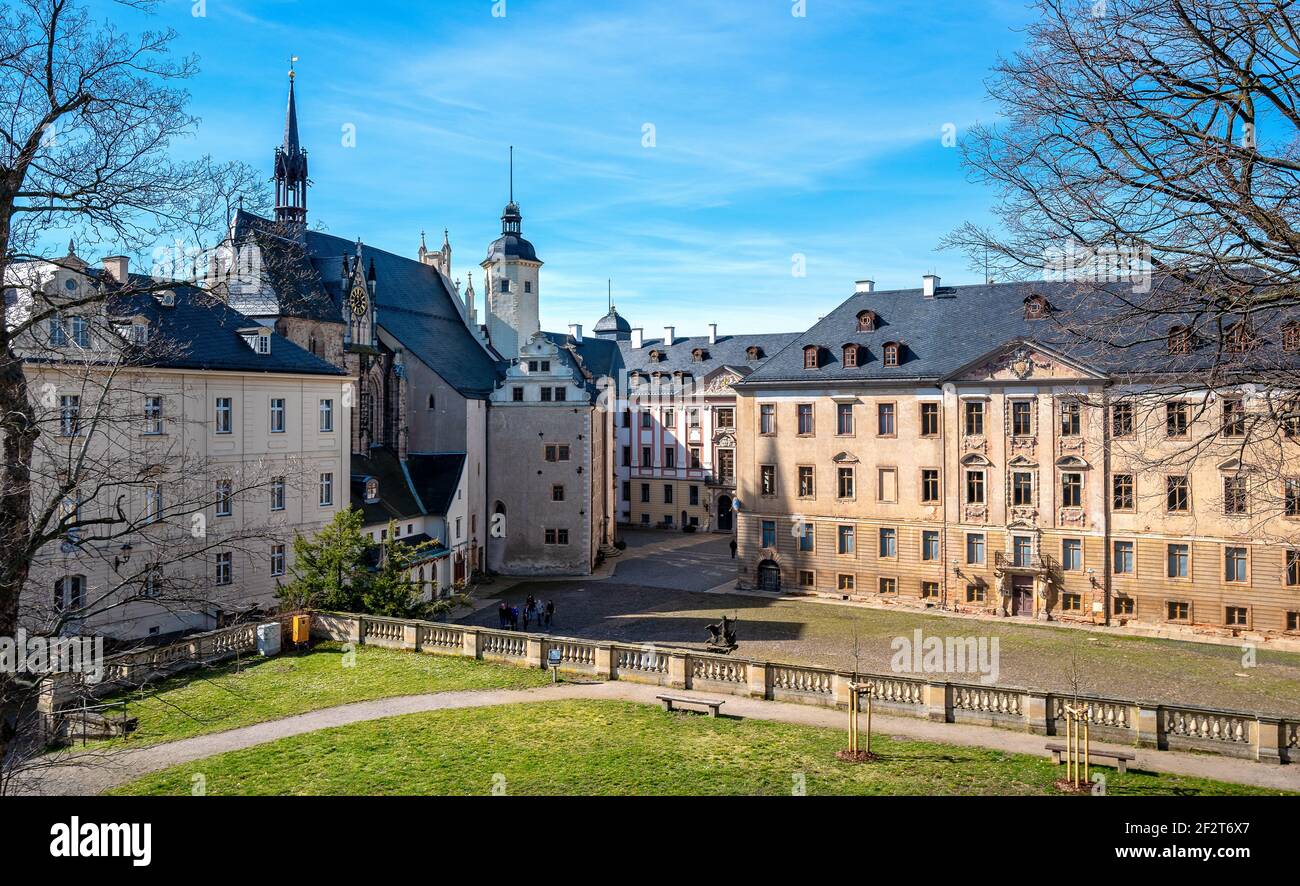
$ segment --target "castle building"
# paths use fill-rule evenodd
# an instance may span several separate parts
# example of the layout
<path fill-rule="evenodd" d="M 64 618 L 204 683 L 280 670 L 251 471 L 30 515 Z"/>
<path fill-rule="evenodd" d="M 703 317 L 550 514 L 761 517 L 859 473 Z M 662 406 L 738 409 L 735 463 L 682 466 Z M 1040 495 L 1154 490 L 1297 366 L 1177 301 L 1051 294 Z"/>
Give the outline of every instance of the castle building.
<path fill-rule="evenodd" d="M 1227 630 L 1294 631 L 1300 628 L 1300 555 L 1294 542 L 1300 483 L 1266 476 L 1250 460 L 1277 454 L 1242 452 L 1241 430 L 1250 413 L 1273 408 L 1271 395 L 1244 384 L 1239 392 L 1205 389 L 1202 357 L 1220 345 L 1212 340 L 1193 348 L 1184 334 L 1123 349 L 1084 348 L 1052 318 L 1076 296 L 1071 284 L 1017 283 L 946 287 L 929 275 L 921 288 L 879 293 L 869 281 L 788 347 L 736 384 L 738 425 L 739 579 L 746 586 L 990 614 L 1113 623 L 1197 624 Z M 1261 360 L 1294 360 L 1300 335 L 1286 329 L 1257 330 Z M 1193 460 L 1165 457 L 1192 441 L 1204 441 Z M 1281 464 L 1281 473 L 1300 475 L 1300 465 Z"/>

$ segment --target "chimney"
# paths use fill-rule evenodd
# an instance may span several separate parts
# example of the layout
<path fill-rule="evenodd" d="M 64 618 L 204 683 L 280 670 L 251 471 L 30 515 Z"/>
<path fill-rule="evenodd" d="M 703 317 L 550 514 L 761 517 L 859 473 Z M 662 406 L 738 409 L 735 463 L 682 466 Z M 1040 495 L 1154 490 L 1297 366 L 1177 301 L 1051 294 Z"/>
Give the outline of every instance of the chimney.
<path fill-rule="evenodd" d="M 671 326 L 664 326 L 664 342 L 665 347 L 671 347 L 675 341 L 675 327 Z"/>
<path fill-rule="evenodd" d="M 708 337 L 708 341 L 710 345 L 717 345 L 717 323 L 709 323 L 708 328 L 709 332 Z"/>
<path fill-rule="evenodd" d="M 643 329 L 638 327 L 631 329 L 631 345 L 632 349 L 641 349 L 643 346 Z"/>
<path fill-rule="evenodd" d="M 128 272 L 129 258 L 124 256 L 109 256 L 102 259 L 103 270 L 119 284 L 125 284 L 127 279 Z"/>
<path fill-rule="evenodd" d="M 934 298 L 937 290 L 940 284 L 940 276 L 933 274 L 927 274 L 922 277 L 923 283 L 923 294 L 925 298 Z"/>
<path fill-rule="evenodd" d="M 855 288 L 855 292 L 859 294 L 866 293 L 874 293 L 875 281 L 868 279 L 856 281 Z"/>
<path fill-rule="evenodd" d="M 581 344 L 582 342 L 582 324 L 569 324 L 569 335 L 576 343 Z"/>

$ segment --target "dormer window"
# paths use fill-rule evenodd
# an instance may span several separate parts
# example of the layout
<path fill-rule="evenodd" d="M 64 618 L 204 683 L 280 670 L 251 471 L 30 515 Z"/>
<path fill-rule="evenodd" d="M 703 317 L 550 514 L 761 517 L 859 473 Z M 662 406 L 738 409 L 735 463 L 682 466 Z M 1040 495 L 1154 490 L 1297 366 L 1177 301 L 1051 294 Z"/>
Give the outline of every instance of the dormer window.
<path fill-rule="evenodd" d="M 704 362 L 708 357 L 708 352 L 702 348 L 697 348 L 692 350 L 692 358 L 693 362 Z"/>
<path fill-rule="evenodd" d="M 885 367 L 895 367 L 899 365 L 901 361 L 901 344 L 896 342 L 888 342 L 883 346 L 882 353 L 882 362 Z"/>
<path fill-rule="evenodd" d="M 365 485 L 365 503 L 372 504 L 379 501 L 379 487 L 378 480 L 374 478 L 367 478 Z"/>
<path fill-rule="evenodd" d="M 1300 322 L 1292 321 L 1285 324 L 1282 329 L 1282 347 L 1285 352 L 1300 352 Z"/>
<path fill-rule="evenodd" d="M 658 363 L 662 361 L 663 355 L 659 350 L 651 350 L 648 355 L 651 363 Z"/>
<path fill-rule="evenodd" d="M 1040 294 L 1032 294 L 1024 300 L 1024 315 L 1026 319 L 1041 319 L 1047 316 L 1051 309 L 1050 304 L 1045 297 Z"/>
<path fill-rule="evenodd" d="M 271 351 L 271 330 L 264 327 L 240 330 L 241 334 L 246 342 L 257 354 L 268 355 Z"/>
<path fill-rule="evenodd" d="M 1230 325 L 1227 329 L 1225 335 L 1225 347 L 1228 352 L 1237 353 L 1245 353 L 1253 347 L 1254 341 L 1253 333 L 1246 321 L 1240 321 Z"/>
<path fill-rule="evenodd" d="M 751 362 L 759 360 L 763 358 L 763 349 L 757 346 L 749 346 L 746 350 L 747 360 Z"/>
<path fill-rule="evenodd" d="M 1184 355 L 1190 353 L 1192 349 L 1192 333 L 1189 327 L 1181 325 L 1176 325 L 1170 328 L 1167 341 L 1168 353 L 1172 355 Z"/>
<path fill-rule="evenodd" d="M 820 368 L 820 348 L 815 345 L 809 345 L 804 347 L 804 360 L 803 365 L 805 369 L 816 369 Z"/>
<path fill-rule="evenodd" d="M 163 290 L 158 297 L 159 303 L 164 307 L 174 307 L 176 300 L 176 293 L 171 290 Z"/>
<path fill-rule="evenodd" d="M 867 310 L 857 313 L 857 330 L 860 332 L 873 332 L 876 328 L 878 317 L 873 311 Z"/>
<path fill-rule="evenodd" d="M 859 346 L 851 343 L 843 346 L 842 361 L 843 365 L 848 368 L 858 367 L 859 363 Z"/>

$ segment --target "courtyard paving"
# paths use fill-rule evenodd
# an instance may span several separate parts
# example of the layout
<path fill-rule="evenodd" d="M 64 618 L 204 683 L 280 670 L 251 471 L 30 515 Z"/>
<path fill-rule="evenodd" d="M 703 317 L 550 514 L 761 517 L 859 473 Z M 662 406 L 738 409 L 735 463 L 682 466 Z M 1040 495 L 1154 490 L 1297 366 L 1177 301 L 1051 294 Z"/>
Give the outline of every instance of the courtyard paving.
<path fill-rule="evenodd" d="M 707 626 L 724 614 L 739 621 L 739 657 L 889 673 L 895 637 L 911 638 L 918 628 L 925 636 L 998 638 L 998 684 L 1068 692 L 1077 682 L 1079 693 L 1300 716 L 1300 654 L 1260 650 L 1254 667 L 1245 667 L 1240 647 L 1137 637 L 992 619 L 957 618 L 903 609 L 881 609 L 727 592 L 735 574 L 726 537 L 640 531 L 603 577 L 525 582 L 483 589 L 492 602 L 459 621 L 496 628 L 496 599 L 518 604 L 530 593 L 556 604 L 556 620 L 549 634 L 633 643 L 651 643 L 703 649 Z M 951 679 L 975 681 L 974 675 L 953 675 Z"/>

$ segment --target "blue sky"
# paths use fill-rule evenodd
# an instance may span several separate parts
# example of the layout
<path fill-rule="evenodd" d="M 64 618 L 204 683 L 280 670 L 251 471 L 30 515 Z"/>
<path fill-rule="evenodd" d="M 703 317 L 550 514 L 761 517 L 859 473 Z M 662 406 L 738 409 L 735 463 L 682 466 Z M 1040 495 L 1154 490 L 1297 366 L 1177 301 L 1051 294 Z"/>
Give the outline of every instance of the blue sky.
<path fill-rule="evenodd" d="M 524 230 L 544 261 L 541 289 L 543 326 L 592 325 L 605 311 L 606 278 L 612 277 L 619 312 L 649 331 L 676 324 L 679 334 L 703 334 L 706 322 L 718 322 L 722 333 L 803 330 L 851 293 L 854 279 L 872 277 L 881 289 L 918 285 L 922 273 L 937 272 L 948 282 L 979 282 L 962 255 L 934 251 L 939 238 L 966 219 L 986 220 L 993 193 L 968 181 L 955 150 L 942 144 L 943 128 L 995 117 L 982 83 L 998 54 L 1015 51 L 1027 13 L 1020 3 L 806 0 L 806 17 L 792 16 L 793 0 L 592 0 L 505 0 L 505 17 L 493 16 L 496 0 L 351 0 L 207 0 L 195 18 L 193 0 L 168 0 L 158 18 L 180 31 L 179 49 L 199 54 L 203 72 L 189 85 L 201 123 L 197 138 L 179 151 L 245 161 L 267 171 L 282 130 L 288 57 L 297 53 L 300 128 L 312 162 L 311 214 L 334 234 L 413 256 L 423 227 L 433 247 L 450 228 L 456 278 L 473 271 L 481 292 L 480 262 L 507 199 L 507 145 L 516 146 L 515 195 L 524 212 Z M 343 126 L 356 125 L 356 147 L 343 147 Z M 806 256 L 806 277 L 792 274 L 795 254 Z M 654 125 L 655 146 L 643 147 L 644 124 Z"/>

